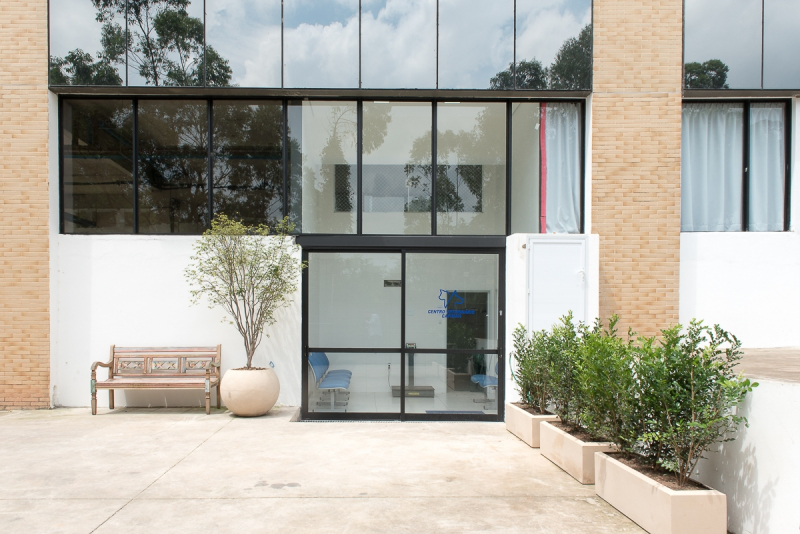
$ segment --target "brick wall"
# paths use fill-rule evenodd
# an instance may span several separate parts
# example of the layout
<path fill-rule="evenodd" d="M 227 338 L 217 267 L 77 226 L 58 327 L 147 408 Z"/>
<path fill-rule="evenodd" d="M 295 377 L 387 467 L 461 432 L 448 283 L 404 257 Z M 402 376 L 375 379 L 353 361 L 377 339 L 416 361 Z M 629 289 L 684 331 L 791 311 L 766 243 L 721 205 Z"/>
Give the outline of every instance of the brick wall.
<path fill-rule="evenodd" d="M 679 306 L 681 86 L 682 70 L 682 0 L 594 0 L 594 45 L 592 130 L 592 232 L 600 235 L 600 313 L 603 318 L 615 313 L 621 316 L 620 331 L 624 333 L 629 325 L 641 334 L 653 335 L 661 328 L 677 322 Z"/>
<path fill-rule="evenodd" d="M 0 409 L 48 407 L 50 375 L 48 211 L 48 105 L 47 72 L 47 0 L 0 0 Z"/>

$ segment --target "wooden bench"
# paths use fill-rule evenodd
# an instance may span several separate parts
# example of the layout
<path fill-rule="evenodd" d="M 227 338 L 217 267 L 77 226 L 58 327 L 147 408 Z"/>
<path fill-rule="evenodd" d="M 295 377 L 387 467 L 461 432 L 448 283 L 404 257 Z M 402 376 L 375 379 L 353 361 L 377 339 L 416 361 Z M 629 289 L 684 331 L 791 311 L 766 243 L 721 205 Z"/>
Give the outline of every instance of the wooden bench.
<path fill-rule="evenodd" d="M 120 347 L 112 345 L 110 349 L 110 358 L 108 362 L 94 362 L 91 367 L 91 375 L 92 415 L 97 414 L 97 389 L 105 389 L 109 390 L 109 408 L 114 410 L 114 389 L 204 389 L 206 414 L 210 414 L 210 393 L 212 386 L 217 388 L 216 404 L 219 409 L 221 398 L 219 388 L 220 381 L 221 345 L 214 347 Z M 104 381 L 97 381 L 96 370 L 98 366 L 110 369 L 108 379 Z"/>

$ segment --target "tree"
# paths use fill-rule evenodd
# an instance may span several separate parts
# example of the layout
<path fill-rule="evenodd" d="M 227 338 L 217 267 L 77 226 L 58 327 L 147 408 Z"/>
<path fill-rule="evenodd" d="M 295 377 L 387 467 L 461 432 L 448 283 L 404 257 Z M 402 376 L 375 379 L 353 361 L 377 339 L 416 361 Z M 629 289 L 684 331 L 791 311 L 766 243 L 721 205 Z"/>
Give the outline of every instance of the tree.
<path fill-rule="evenodd" d="M 712 59 L 703 63 L 695 62 L 686 63 L 684 71 L 685 81 L 685 87 L 688 89 L 728 89 L 727 78 L 729 67 L 719 59 Z"/>
<path fill-rule="evenodd" d="M 539 60 L 535 59 L 518 61 L 514 70 L 514 63 L 509 64 L 509 68 L 496 74 L 490 81 L 490 88 L 496 90 L 515 90 L 514 80 L 516 79 L 516 89 L 539 90 L 553 89 L 558 90 L 583 90 L 591 88 L 592 61 L 592 27 L 590 23 L 583 28 L 577 38 L 569 38 L 561 46 L 552 65 L 548 67 L 544 67 Z"/>
<path fill-rule="evenodd" d="M 548 69 L 542 66 L 541 62 L 535 59 L 529 61 L 523 60 L 517 63 L 514 77 L 514 63 L 510 64 L 508 69 L 502 71 L 490 80 L 490 88 L 496 90 L 513 90 L 515 87 L 513 81 L 516 76 L 516 89 L 542 90 L 547 89 L 548 81 Z"/>
<path fill-rule="evenodd" d="M 211 227 L 195 243 L 191 263 L 184 273 L 191 288 L 192 303 L 197 304 L 204 296 L 210 308 L 222 307 L 231 320 L 225 319 L 236 326 L 243 338 L 247 356 L 247 369 L 251 368 L 254 354 L 263 337 L 265 327 L 276 323 L 275 313 L 292 302 L 291 296 L 297 290 L 300 273 L 306 265 L 299 261 L 295 256 L 299 248 L 288 234 L 293 229 L 286 218 L 274 228 L 275 234 L 270 237 L 270 228 L 265 225 L 247 226 L 220 213 L 213 219 Z"/>
<path fill-rule="evenodd" d="M 553 63 L 549 70 L 550 88 L 560 90 L 578 90 L 591 88 L 592 62 L 592 27 L 590 23 L 583 28 L 577 38 L 570 38 L 565 41 L 559 50 Z"/>
<path fill-rule="evenodd" d="M 121 85 L 123 81 L 113 66 L 124 67 L 127 59 L 130 68 L 138 72 L 148 85 L 159 86 L 229 86 L 232 72 L 227 60 L 223 58 L 210 46 L 204 46 L 204 29 L 202 19 L 189 16 L 187 9 L 191 0 L 90 0 L 97 10 L 96 20 L 101 23 L 101 51 L 97 52 L 97 62 L 91 55 L 80 50 L 74 50 L 63 58 L 51 57 L 50 66 L 51 84 L 94 85 L 100 84 Z M 127 21 L 127 34 L 124 26 L 119 20 Z"/>

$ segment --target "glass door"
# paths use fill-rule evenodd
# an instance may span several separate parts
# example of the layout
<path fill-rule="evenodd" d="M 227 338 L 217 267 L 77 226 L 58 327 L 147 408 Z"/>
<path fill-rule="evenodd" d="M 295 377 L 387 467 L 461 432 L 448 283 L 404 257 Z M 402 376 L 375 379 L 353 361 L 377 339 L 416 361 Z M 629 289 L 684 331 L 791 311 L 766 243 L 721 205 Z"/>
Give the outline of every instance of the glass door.
<path fill-rule="evenodd" d="M 304 352 L 303 417 L 310 419 L 463 419 L 496 420 L 501 414 L 503 365 L 499 340 L 503 330 L 502 303 L 502 256 L 498 253 L 432 253 L 400 250 L 373 252 L 347 251 L 304 252 L 309 265 L 304 277 Z"/>

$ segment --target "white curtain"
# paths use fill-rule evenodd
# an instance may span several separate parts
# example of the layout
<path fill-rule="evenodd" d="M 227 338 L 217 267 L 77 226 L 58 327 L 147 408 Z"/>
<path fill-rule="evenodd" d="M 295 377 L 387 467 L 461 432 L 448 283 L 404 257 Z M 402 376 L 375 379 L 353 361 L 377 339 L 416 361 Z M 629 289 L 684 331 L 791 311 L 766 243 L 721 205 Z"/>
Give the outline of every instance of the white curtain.
<path fill-rule="evenodd" d="M 681 230 L 687 232 L 742 231 L 743 104 L 714 103 L 710 104 L 684 104 L 682 116 L 681 217 Z"/>
<path fill-rule="evenodd" d="M 785 151 L 784 103 L 753 103 L 750 108 L 750 152 L 749 219 L 748 230 L 753 231 L 783 231 L 784 223 Z"/>
<path fill-rule="evenodd" d="M 545 215 L 546 233 L 580 233 L 580 153 L 581 147 L 580 106 L 576 103 L 559 103 L 547 102 L 545 114 L 545 152 L 542 156 L 542 166 L 545 173 L 546 187 Z"/>

